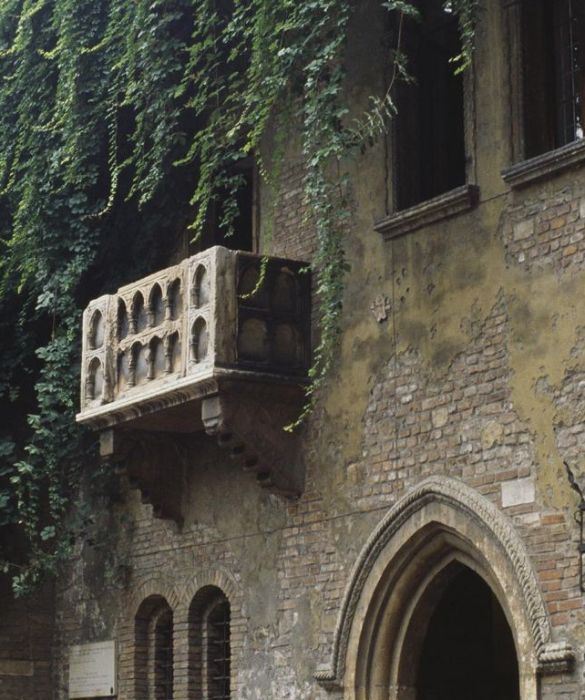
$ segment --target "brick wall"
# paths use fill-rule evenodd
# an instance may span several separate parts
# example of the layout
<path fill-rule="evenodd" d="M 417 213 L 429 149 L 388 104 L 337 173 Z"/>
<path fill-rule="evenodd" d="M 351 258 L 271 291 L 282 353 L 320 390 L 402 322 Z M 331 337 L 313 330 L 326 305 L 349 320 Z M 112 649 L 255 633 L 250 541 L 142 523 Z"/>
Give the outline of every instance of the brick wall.
<path fill-rule="evenodd" d="M 0 580 L 0 697 L 12 700 L 47 700 L 52 697 L 52 672 L 51 661 L 53 640 L 54 606 L 52 587 L 47 587 L 32 596 L 14 599 L 8 577 L 2 576 Z"/>

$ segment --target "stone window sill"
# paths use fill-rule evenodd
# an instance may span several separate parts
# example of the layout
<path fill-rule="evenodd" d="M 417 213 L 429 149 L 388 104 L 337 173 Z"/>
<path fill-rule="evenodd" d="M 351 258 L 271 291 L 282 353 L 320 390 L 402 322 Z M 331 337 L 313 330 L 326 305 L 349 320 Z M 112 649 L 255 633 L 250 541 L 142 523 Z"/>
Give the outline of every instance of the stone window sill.
<path fill-rule="evenodd" d="M 520 187 L 553 175 L 585 161 L 585 138 L 570 143 L 562 147 L 523 161 L 503 170 L 501 174 L 504 181 L 512 188 Z"/>
<path fill-rule="evenodd" d="M 385 240 L 390 240 L 468 210 L 472 208 L 477 201 L 479 191 L 477 186 L 467 184 L 449 191 L 415 206 L 395 213 L 381 220 L 375 224 L 374 229 L 383 235 Z"/>

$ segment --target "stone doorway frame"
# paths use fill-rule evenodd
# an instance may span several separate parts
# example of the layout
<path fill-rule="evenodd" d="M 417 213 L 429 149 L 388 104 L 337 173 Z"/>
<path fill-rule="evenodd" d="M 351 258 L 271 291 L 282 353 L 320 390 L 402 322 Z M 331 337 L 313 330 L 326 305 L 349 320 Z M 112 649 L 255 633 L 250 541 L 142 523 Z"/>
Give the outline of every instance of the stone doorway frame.
<path fill-rule="evenodd" d="M 515 644 L 519 671 L 521 700 L 538 700 L 540 679 L 544 675 L 566 672 L 574 660 L 573 649 L 565 642 L 553 642 L 551 625 L 537 579 L 525 546 L 510 520 L 488 499 L 456 479 L 434 476 L 419 483 L 393 506 L 369 538 L 353 568 L 342 604 L 334 637 L 331 659 L 315 673 L 316 679 L 345 700 L 411 700 L 414 696 L 406 662 L 418 643 L 415 625 L 411 624 L 424 597 L 429 595 L 438 576 L 456 562 L 475 571 L 492 590 L 502 609 L 512 632 Z"/>

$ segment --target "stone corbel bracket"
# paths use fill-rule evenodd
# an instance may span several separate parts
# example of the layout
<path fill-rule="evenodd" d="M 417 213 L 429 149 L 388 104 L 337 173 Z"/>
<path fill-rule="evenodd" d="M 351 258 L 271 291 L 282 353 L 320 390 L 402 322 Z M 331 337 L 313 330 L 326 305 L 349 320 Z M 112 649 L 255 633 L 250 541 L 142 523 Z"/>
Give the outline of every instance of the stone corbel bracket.
<path fill-rule="evenodd" d="M 288 498 L 296 498 L 303 492 L 304 472 L 301 462 L 298 433 L 286 431 L 285 427 L 296 420 L 304 401 L 304 383 L 282 381 L 268 374 L 263 382 L 243 372 L 235 379 L 235 372 L 218 372 L 214 377 L 190 387 L 155 396 L 151 400 L 128 406 L 102 416 L 91 426 L 100 430 L 100 449 L 102 458 L 109 461 L 132 463 L 127 469 L 130 485 L 141 490 L 143 501 L 153 505 L 155 517 L 180 520 L 179 505 L 157 503 L 157 480 L 152 475 L 158 472 L 156 461 L 165 460 L 164 453 L 170 449 L 178 449 L 178 436 L 204 431 L 218 443 L 245 471 L 255 473 L 257 484 L 273 493 Z M 188 441 L 183 440 L 182 457 L 185 463 L 190 462 Z"/>
<path fill-rule="evenodd" d="M 239 462 L 244 470 L 254 472 L 259 485 L 279 495 L 289 498 L 297 498 L 302 492 L 304 475 L 298 467 L 295 457 L 298 453 L 298 437 L 296 433 L 284 430 L 286 426 L 297 418 L 290 406 L 299 407 L 299 387 L 279 386 L 277 399 L 274 391 L 268 391 L 272 398 L 262 396 L 261 390 L 243 392 L 241 387 L 233 384 L 223 391 L 202 401 L 202 420 L 206 433 L 216 439 L 220 447 L 229 451 L 230 456 Z"/>
<path fill-rule="evenodd" d="M 573 647 L 565 640 L 560 642 L 551 642 L 544 644 L 539 653 L 537 670 L 540 675 L 552 675 L 570 672 L 573 668 L 575 660 L 575 653 Z"/>

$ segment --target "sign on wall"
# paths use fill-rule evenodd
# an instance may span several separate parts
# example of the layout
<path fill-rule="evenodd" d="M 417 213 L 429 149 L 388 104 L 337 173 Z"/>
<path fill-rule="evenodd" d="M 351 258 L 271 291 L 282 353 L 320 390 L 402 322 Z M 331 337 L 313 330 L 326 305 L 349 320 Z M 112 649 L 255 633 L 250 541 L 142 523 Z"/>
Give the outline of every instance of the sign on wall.
<path fill-rule="evenodd" d="M 114 641 L 103 642 L 71 646 L 69 660 L 69 696 L 71 700 L 76 699 L 110 697 L 116 694 L 116 654 Z"/>

